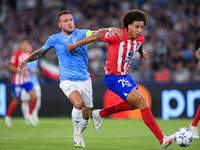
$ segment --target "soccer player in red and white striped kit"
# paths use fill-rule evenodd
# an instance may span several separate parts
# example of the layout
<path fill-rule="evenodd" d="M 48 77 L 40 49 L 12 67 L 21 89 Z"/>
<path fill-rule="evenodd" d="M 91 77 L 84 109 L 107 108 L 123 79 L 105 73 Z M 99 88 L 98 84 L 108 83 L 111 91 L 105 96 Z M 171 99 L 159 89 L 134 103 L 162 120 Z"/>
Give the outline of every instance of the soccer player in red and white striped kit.
<path fill-rule="evenodd" d="M 123 39 L 120 39 L 117 35 L 113 35 L 113 34 L 109 32 L 105 32 L 101 34 L 94 34 L 77 42 L 73 44 L 67 44 L 68 51 L 74 51 L 76 47 L 78 47 L 84 44 L 94 41 L 108 42 L 108 52 L 105 67 L 105 82 L 107 87 L 112 91 L 120 96 L 124 100 L 120 103 L 105 109 L 101 110 L 93 110 L 92 114 L 94 121 L 95 131 L 99 132 L 103 117 L 122 111 L 140 109 L 142 116 L 144 122 L 154 134 L 159 141 L 161 146 L 166 149 L 173 141 L 173 135 L 169 136 L 165 136 L 155 120 L 149 107 L 148 104 L 142 94 L 138 91 L 138 87 L 132 78 L 128 73 L 128 68 L 134 56 L 138 51 L 140 55 L 138 59 L 139 60 L 142 58 L 147 59 L 147 53 L 142 50 L 142 44 L 144 43 L 145 39 L 142 33 L 144 27 L 148 21 L 148 17 L 144 11 L 138 10 L 131 10 L 124 13 L 122 20 L 122 24 L 125 29 L 121 29 L 123 33 Z M 112 31 L 112 28 L 109 30 Z"/>
<path fill-rule="evenodd" d="M 20 101 L 20 97 L 21 95 L 22 89 L 25 89 L 30 95 L 31 99 L 29 107 L 29 115 L 27 118 L 27 119 L 32 126 L 36 126 L 36 123 L 33 118 L 32 113 L 35 107 L 37 98 L 36 93 L 34 89 L 33 85 L 29 76 L 29 68 L 28 66 L 22 70 L 18 68 L 18 62 L 23 60 L 27 58 L 30 54 L 29 50 L 28 52 L 29 41 L 25 39 L 26 40 L 22 40 L 19 45 L 20 49 L 16 51 L 13 53 L 11 58 L 10 61 L 9 69 L 13 72 L 12 81 L 12 94 L 13 98 L 9 105 L 8 109 L 7 114 L 5 117 L 5 124 L 9 127 L 13 126 L 12 125 L 11 121 L 11 117 L 16 108 Z"/>

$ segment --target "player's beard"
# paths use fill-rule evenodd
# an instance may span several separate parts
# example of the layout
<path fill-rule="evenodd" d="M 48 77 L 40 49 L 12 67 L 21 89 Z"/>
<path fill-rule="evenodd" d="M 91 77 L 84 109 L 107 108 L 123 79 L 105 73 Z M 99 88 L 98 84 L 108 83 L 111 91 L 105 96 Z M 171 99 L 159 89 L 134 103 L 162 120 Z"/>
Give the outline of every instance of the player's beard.
<path fill-rule="evenodd" d="M 63 28 L 63 31 L 69 35 L 72 34 L 74 30 L 73 28 L 73 31 L 65 30 Z"/>

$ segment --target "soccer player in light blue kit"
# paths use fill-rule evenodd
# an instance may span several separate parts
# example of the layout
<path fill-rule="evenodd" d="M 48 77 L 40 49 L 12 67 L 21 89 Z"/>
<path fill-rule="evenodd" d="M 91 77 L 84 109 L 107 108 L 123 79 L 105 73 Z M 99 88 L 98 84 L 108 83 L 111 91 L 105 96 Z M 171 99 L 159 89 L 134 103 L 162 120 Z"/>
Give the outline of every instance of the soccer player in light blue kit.
<path fill-rule="evenodd" d="M 69 11 L 65 10 L 58 13 L 57 17 L 58 23 L 59 28 L 62 29 L 60 33 L 50 36 L 46 43 L 43 47 L 38 50 L 34 51 L 28 58 L 18 63 L 20 68 L 25 67 L 27 63 L 38 59 L 42 56 L 52 48 L 54 48 L 56 51 L 58 59 L 60 76 L 60 87 L 64 93 L 72 103 L 73 107 L 71 115 L 73 123 L 74 131 L 74 138 L 73 145 L 76 147 L 86 147 L 82 137 L 82 132 L 86 129 L 88 125 L 90 120 L 91 110 L 93 106 L 92 81 L 91 83 L 90 75 L 88 69 L 88 60 L 87 45 L 82 45 L 81 47 L 77 48 L 75 52 L 68 53 L 67 47 L 67 43 L 74 43 L 86 37 L 92 35 L 93 31 L 84 29 L 85 30 L 76 29 L 74 23 L 72 14 Z M 94 32 L 98 34 L 110 31 L 115 34 L 122 36 L 122 34 L 120 30 L 116 28 L 105 28 Z"/>
<path fill-rule="evenodd" d="M 35 91 L 36 91 L 37 99 L 36 105 L 33 111 L 33 118 L 36 124 L 40 123 L 39 122 L 39 120 L 38 116 L 41 105 L 41 88 L 37 77 L 39 62 L 37 59 L 36 61 L 30 62 L 29 65 L 29 75 L 32 83 L 33 83 Z M 22 104 L 21 102 L 21 107 L 23 115 L 25 120 L 27 120 L 29 113 L 29 105 L 30 97 L 29 93 L 26 92 L 24 88 L 22 91 L 21 98 Z M 32 53 L 32 50 L 31 51 Z"/>

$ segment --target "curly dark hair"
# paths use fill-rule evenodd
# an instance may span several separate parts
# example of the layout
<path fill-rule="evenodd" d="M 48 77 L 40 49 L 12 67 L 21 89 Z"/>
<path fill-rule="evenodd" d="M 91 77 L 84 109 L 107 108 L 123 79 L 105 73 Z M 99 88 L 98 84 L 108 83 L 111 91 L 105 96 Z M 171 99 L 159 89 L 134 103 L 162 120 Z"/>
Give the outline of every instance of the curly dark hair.
<path fill-rule="evenodd" d="M 128 28 L 128 25 L 135 21 L 143 21 L 145 26 L 148 20 L 148 17 L 146 13 L 144 11 L 135 9 L 134 10 L 130 10 L 125 13 L 122 18 L 122 21 L 121 22 L 124 28 Z"/>
<path fill-rule="evenodd" d="M 64 11 L 60 11 L 57 15 L 57 21 L 59 21 L 61 15 L 66 14 L 71 14 L 72 15 L 70 11 L 66 10 L 62 10 Z"/>

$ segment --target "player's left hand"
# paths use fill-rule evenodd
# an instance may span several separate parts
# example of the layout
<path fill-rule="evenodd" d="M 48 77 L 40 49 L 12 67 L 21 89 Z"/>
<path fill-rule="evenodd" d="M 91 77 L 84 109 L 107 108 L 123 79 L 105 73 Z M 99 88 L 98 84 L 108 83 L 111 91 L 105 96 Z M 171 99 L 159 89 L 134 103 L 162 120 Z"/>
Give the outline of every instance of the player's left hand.
<path fill-rule="evenodd" d="M 67 47 L 68 53 L 73 52 L 74 55 L 75 51 L 74 44 L 68 44 L 67 42 Z"/>
<path fill-rule="evenodd" d="M 143 58 L 146 60 L 148 55 L 148 53 L 144 51 L 143 50 L 143 55 L 139 55 L 138 61 Z"/>

